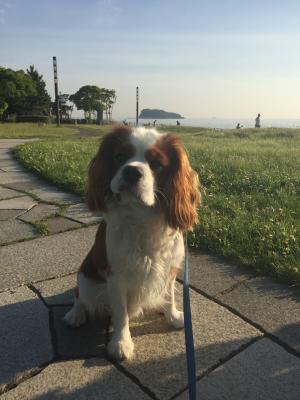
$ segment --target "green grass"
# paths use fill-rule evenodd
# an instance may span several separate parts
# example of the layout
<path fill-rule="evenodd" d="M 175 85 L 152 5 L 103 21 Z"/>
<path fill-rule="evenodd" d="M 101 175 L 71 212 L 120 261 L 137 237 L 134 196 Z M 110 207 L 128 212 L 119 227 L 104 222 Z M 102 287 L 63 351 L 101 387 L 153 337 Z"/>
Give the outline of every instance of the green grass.
<path fill-rule="evenodd" d="M 190 244 L 195 247 L 221 255 L 241 264 L 250 266 L 260 272 L 269 274 L 291 282 L 300 282 L 300 203 L 299 199 L 300 185 L 300 130 L 293 129 L 229 130 L 225 131 L 182 127 L 164 127 L 163 130 L 175 132 L 182 137 L 189 153 L 192 165 L 200 175 L 203 197 L 202 205 L 199 211 L 200 223 L 190 237 Z M 85 139 L 81 140 L 50 141 L 29 143 L 18 148 L 17 153 L 22 162 L 28 167 L 66 189 L 80 194 L 84 193 L 88 163 L 98 148 L 98 139 Z"/>
<path fill-rule="evenodd" d="M 72 125 L 64 125 L 57 128 L 56 126 L 52 124 L 40 125 L 36 123 L 0 123 L 0 139 L 35 138 L 37 137 L 42 138 L 69 138 L 78 136 L 78 130 Z"/>
<path fill-rule="evenodd" d="M 49 234 L 49 230 L 46 222 L 44 221 L 39 221 L 31 223 L 32 227 L 33 225 L 37 230 L 39 234 L 44 236 Z"/>

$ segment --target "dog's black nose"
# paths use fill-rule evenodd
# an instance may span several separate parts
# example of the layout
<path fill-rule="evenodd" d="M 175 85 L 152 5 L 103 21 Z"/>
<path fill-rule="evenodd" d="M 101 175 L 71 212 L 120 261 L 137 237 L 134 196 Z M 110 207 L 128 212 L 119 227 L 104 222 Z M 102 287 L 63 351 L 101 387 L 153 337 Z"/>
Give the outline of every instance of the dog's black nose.
<path fill-rule="evenodd" d="M 138 182 L 142 175 L 142 173 L 137 167 L 133 166 L 126 166 L 123 171 L 123 177 L 126 183 L 132 185 L 136 184 Z"/>

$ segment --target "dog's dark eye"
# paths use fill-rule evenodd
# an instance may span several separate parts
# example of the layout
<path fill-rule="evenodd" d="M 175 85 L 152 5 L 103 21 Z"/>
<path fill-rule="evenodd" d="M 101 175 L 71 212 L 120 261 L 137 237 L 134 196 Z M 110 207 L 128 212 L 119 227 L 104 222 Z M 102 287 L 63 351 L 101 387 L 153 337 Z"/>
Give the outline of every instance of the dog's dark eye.
<path fill-rule="evenodd" d="M 163 167 L 162 163 L 157 159 L 154 159 L 149 162 L 149 163 L 151 170 L 156 172 L 160 171 Z"/>
<path fill-rule="evenodd" d="M 114 155 L 114 159 L 117 163 L 121 164 L 126 162 L 128 158 L 128 156 L 126 154 L 122 153 L 118 153 Z"/>

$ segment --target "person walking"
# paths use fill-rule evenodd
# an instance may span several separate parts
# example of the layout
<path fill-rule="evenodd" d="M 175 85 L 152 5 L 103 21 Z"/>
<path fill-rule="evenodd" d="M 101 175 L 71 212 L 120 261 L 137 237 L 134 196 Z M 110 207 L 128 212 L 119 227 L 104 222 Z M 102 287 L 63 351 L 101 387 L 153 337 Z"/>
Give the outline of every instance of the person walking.
<path fill-rule="evenodd" d="M 260 118 L 261 114 L 259 112 L 258 115 L 255 120 L 255 128 L 260 128 L 261 127 L 261 123 Z"/>

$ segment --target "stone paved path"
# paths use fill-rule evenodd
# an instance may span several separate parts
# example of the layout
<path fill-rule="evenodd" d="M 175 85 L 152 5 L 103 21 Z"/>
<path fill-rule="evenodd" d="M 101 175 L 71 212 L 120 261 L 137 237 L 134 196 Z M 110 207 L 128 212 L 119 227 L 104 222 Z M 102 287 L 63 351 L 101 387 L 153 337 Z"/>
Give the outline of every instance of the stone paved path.
<path fill-rule="evenodd" d="M 0 144 L 0 399 L 141 399 L 179 400 L 187 399 L 184 339 L 183 332 L 170 329 L 159 314 L 146 314 L 143 319 L 131 323 L 137 356 L 131 361 L 113 365 L 106 357 L 105 346 L 109 337 L 107 321 L 98 320 L 76 330 L 66 328 L 61 319 L 72 303 L 72 289 L 75 285 L 76 271 L 92 243 L 96 228 L 97 218 L 90 214 L 78 197 L 63 192 L 26 172 L 12 157 L 10 149 L 22 141 L 2 140 Z M 202 400 L 300 400 L 300 295 L 298 291 L 267 278 L 254 276 L 250 272 L 223 262 L 212 256 L 191 251 L 190 260 L 191 297 L 197 362 L 198 398 Z M 179 282 L 178 298 L 182 294 Z"/>

